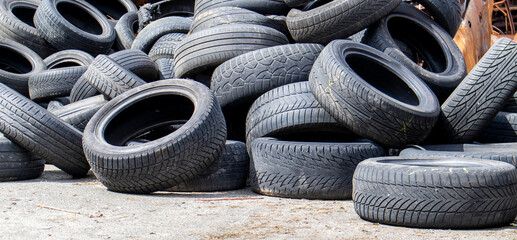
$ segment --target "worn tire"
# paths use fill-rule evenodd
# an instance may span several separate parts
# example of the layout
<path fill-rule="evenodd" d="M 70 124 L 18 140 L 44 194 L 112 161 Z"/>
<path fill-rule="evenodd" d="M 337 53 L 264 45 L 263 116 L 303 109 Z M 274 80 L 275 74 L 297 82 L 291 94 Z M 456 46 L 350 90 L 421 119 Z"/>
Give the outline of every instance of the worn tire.
<path fill-rule="evenodd" d="M 461 24 L 462 20 L 462 15 L 461 11 L 462 9 L 460 1 L 440 0 L 411 0 L 408 2 L 415 2 L 425 7 L 425 11 L 443 28 L 453 37 L 455 36 Z"/>
<path fill-rule="evenodd" d="M 350 143 L 334 142 L 295 142 L 285 141 L 274 138 L 259 138 L 251 143 L 250 184 L 253 191 L 261 194 L 280 197 L 315 199 L 350 199 L 352 195 L 352 176 L 358 163 L 369 158 L 382 156 L 386 154 L 383 148 L 373 143 L 367 142 Z"/>
<path fill-rule="evenodd" d="M 161 59 L 157 59 L 155 63 L 156 63 L 160 72 L 160 79 L 171 79 L 175 77 L 175 71 L 174 73 L 175 64 L 175 60 L 172 58 L 159 58 Z"/>
<path fill-rule="evenodd" d="M 194 13 L 194 0 L 163 0 L 149 4 L 145 4 L 141 6 L 138 12 L 139 26 L 140 31 L 153 21 L 162 18 L 170 16 L 187 17 L 192 17 Z"/>
<path fill-rule="evenodd" d="M 498 143 L 502 143 L 517 142 L 517 113 L 503 112 L 501 111 L 493 118 L 487 126 L 480 134 L 476 139 L 477 141 L 481 142 Z"/>
<path fill-rule="evenodd" d="M 32 179 L 40 177 L 44 169 L 45 161 L 16 144 L 3 136 L 0 136 L 0 182 L 5 181 L 10 181 L 25 180 Z"/>
<path fill-rule="evenodd" d="M 363 41 L 369 45 L 374 47 L 394 58 L 408 68 L 426 83 L 433 91 L 442 103 L 466 76 L 467 72 L 464 58 L 460 50 L 448 33 L 424 13 L 407 3 L 403 3 L 386 17 L 379 21 L 376 25 L 369 28 L 365 34 Z"/>
<path fill-rule="evenodd" d="M 187 35 L 188 34 L 180 33 L 171 33 L 166 35 L 165 35 L 158 39 L 149 52 L 148 56 L 152 60 L 156 62 L 158 59 L 163 58 L 173 58 L 175 57 L 175 53 L 176 45 L 178 45 Z"/>
<path fill-rule="evenodd" d="M 138 10 L 135 4 L 130 0 L 107 0 L 103 1 L 93 0 L 84 0 L 89 3 L 105 15 L 112 24 L 115 25 L 120 18 L 125 14 L 129 12 Z"/>
<path fill-rule="evenodd" d="M 506 112 L 517 113 L 517 93 L 514 93 L 514 95 L 508 99 L 505 105 L 505 106 L 502 111 Z"/>
<path fill-rule="evenodd" d="M 304 11 L 293 8 L 289 13 L 286 20 L 288 28 L 296 42 L 312 42 L 326 44 L 336 39 L 344 39 L 358 32 L 379 20 L 385 16 L 399 5 L 402 0 L 336 0 L 310 10 Z"/>
<path fill-rule="evenodd" d="M 180 17 L 167 17 L 155 21 L 150 24 L 140 31 L 134 40 L 131 48 L 133 49 L 140 50 L 148 54 L 152 47 L 158 39 L 167 34 L 174 33 L 186 33 L 189 31 L 192 20 L 188 18 Z"/>
<path fill-rule="evenodd" d="M 367 160 L 360 163 L 355 171 L 353 183 L 354 190 L 353 197 L 355 212 L 362 218 L 370 221 L 393 225 L 412 227 L 453 229 L 464 228 L 484 228 L 500 226 L 512 222 L 517 215 L 517 169 L 509 164 L 496 161 L 477 159 L 453 158 L 428 158 L 420 159 L 396 157 L 389 158 L 376 158 Z"/>
<path fill-rule="evenodd" d="M 57 97 L 62 97 L 69 96 L 72 89 L 75 83 L 82 75 L 86 71 L 87 67 L 68 67 L 64 68 L 60 68 L 47 70 L 34 74 L 30 76 L 28 84 L 29 88 L 29 93 L 31 100 L 38 101 L 50 100 Z"/>
<path fill-rule="evenodd" d="M 442 110 L 431 140 L 436 141 L 452 143 L 467 143 L 473 141 L 483 130 L 495 116 L 504 106 L 505 102 L 514 94 L 517 89 L 517 67 L 513 64 L 517 59 L 517 44 L 511 40 L 506 38 L 502 38 L 495 43 L 450 96 L 442 105 Z"/>
<path fill-rule="evenodd" d="M 114 28 L 117 36 L 115 41 L 119 48 L 124 49 L 130 49 L 136 37 L 138 29 L 138 16 L 137 11 L 130 11 L 122 16 L 117 22 Z"/>
<path fill-rule="evenodd" d="M 440 110 L 438 101 L 427 85 L 401 64 L 385 54 L 377 50 L 362 44 L 346 40 L 336 40 L 327 45 L 316 61 L 310 74 L 309 83 L 312 92 L 325 109 L 338 121 L 360 136 L 373 140 L 384 146 L 399 147 L 409 144 L 417 144 L 423 141 L 431 131 L 438 117 Z"/>
<path fill-rule="evenodd" d="M 91 55 L 83 51 L 77 50 L 64 50 L 55 53 L 49 56 L 44 59 L 47 69 L 53 69 L 67 67 L 73 67 L 82 66 L 87 67 L 95 59 Z"/>
<path fill-rule="evenodd" d="M 292 8 L 304 5 L 312 1 L 313 0 L 283 0 L 287 5 L 288 6 Z"/>
<path fill-rule="evenodd" d="M 194 15 L 195 16 L 209 9 L 219 7 L 229 6 L 234 7 L 238 7 L 251 10 L 262 14 L 269 15 L 285 15 L 289 9 L 285 3 L 281 0 L 195 0 Z"/>
<path fill-rule="evenodd" d="M 226 129 L 221 109 L 207 87 L 194 81 L 174 79 L 154 82 L 133 89 L 111 100 L 95 114 L 88 124 L 84 132 L 83 143 L 86 155 L 97 178 L 110 190 L 119 192 L 138 193 L 148 193 L 166 189 L 185 182 L 194 177 L 209 167 L 220 155 L 224 147 L 226 135 Z M 158 138 L 137 146 L 126 147 L 127 143 L 142 134 L 159 127 L 168 126 L 175 123 L 183 123 L 181 127 Z"/>
<path fill-rule="evenodd" d="M 88 122 L 99 109 L 107 103 L 107 99 L 101 95 L 92 97 L 66 105 L 54 110 L 48 110 L 53 114 L 65 122 L 66 122 L 82 132 L 85 128 Z"/>

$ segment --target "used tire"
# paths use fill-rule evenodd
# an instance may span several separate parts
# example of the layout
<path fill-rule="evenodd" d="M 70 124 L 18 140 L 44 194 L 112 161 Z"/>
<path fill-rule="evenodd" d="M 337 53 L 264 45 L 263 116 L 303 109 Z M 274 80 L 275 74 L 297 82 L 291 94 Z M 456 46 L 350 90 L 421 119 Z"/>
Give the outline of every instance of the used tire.
<path fill-rule="evenodd" d="M 281 0 L 195 0 L 194 17 L 206 10 L 213 8 L 227 6 L 237 7 L 251 10 L 262 14 L 269 15 L 285 15 L 289 9 L 285 3 Z"/>
<path fill-rule="evenodd" d="M 86 71 L 87 67 L 68 67 L 64 68 L 50 69 L 32 75 L 29 79 L 28 86 L 29 84 L 29 93 L 31 100 L 38 101 L 50 100 L 54 98 L 59 97 L 69 96 L 72 88 L 76 82 L 83 74 Z"/>
<path fill-rule="evenodd" d="M 289 13 L 286 20 L 288 28 L 296 42 L 312 42 L 326 44 L 336 39 L 344 39 L 358 32 L 379 20 L 385 16 L 399 5 L 402 0 L 336 0 L 310 10 L 304 11 L 293 8 Z"/>
<path fill-rule="evenodd" d="M 194 12 L 194 0 L 163 0 L 149 4 L 145 4 L 141 6 L 138 12 L 139 30 L 141 30 L 153 21 L 162 18 L 171 16 L 186 17 L 192 17 Z"/>
<path fill-rule="evenodd" d="M 32 179 L 40 177 L 44 169 L 45 161 L 16 144 L 3 136 L 0 136 L 0 181 L 10 181 L 25 180 Z"/>
<path fill-rule="evenodd" d="M 464 78 L 467 74 L 465 62 L 462 53 L 454 41 L 447 32 L 424 13 L 407 3 L 403 3 L 386 17 L 379 21 L 376 25 L 369 28 L 365 34 L 363 41 L 372 46 L 384 52 L 398 61 L 408 68 L 426 83 L 433 91 L 441 102 L 445 100 Z"/>
<path fill-rule="evenodd" d="M 517 113 L 517 93 L 516 93 L 511 97 L 509 98 L 505 105 L 505 106 L 502 111 L 506 112 Z"/>
<path fill-rule="evenodd" d="M 161 58 L 173 58 L 175 57 L 175 53 L 176 45 L 187 36 L 187 34 L 181 33 L 172 33 L 165 35 L 158 39 L 149 52 L 149 58 L 151 58 L 151 60 L 155 61 Z"/>
<path fill-rule="evenodd" d="M 440 110 L 438 101 L 427 85 L 401 64 L 385 54 L 366 45 L 346 40 L 336 40 L 327 45 L 316 61 L 311 71 L 309 83 L 312 92 L 325 109 L 338 121 L 360 136 L 373 140 L 384 146 L 399 147 L 409 144 L 417 144 L 423 141 L 431 131 L 438 117 Z"/>
<path fill-rule="evenodd" d="M 479 142 L 500 143 L 517 142 L 517 113 L 504 112 L 500 111 L 490 122 L 487 126 L 480 134 L 476 139 Z"/>
<path fill-rule="evenodd" d="M 462 15 L 461 11 L 462 9 L 460 1 L 440 0 L 411 0 L 408 2 L 415 2 L 425 7 L 425 11 L 442 27 L 453 37 L 455 36 L 461 24 L 462 19 Z"/>
<path fill-rule="evenodd" d="M 82 66 L 87 67 L 95 59 L 91 55 L 83 51 L 77 50 L 64 50 L 55 53 L 51 55 L 44 59 L 47 69 L 53 69 L 67 67 Z"/>
<path fill-rule="evenodd" d="M 454 143 L 467 143 L 473 141 L 483 130 L 495 116 L 504 106 L 505 102 L 514 94 L 517 89 L 517 67 L 513 64 L 517 59 L 517 44 L 511 40 L 506 38 L 501 38 L 495 43 L 450 96 L 442 105 L 442 110 L 431 140 L 436 141 Z"/>
<path fill-rule="evenodd" d="M 174 73 L 175 64 L 175 60 L 172 58 L 161 58 L 156 60 L 156 65 L 157 65 L 160 72 L 160 79 L 171 79 L 175 77 L 175 71 Z"/>
<path fill-rule="evenodd" d="M 84 132 L 83 143 L 86 155 L 97 178 L 110 190 L 119 192 L 140 193 L 148 193 L 166 189 L 190 180 L 209 167 L 220 155 L 224 147 L 226 135 L 226 128 L 221 110 L 208 88 L 199 83 L 189 80 L 181 80 L 175 79 L 154 82 L 133 89 L 111 100 L 95 114 L 88 124 Z M 168 126 L 175 123 L 184 125 L 172 132 L 167 132 L 149 142 L 130 147 L 126 146 L 130 141 L 151 130 L 162 127 Z"/>
<path fill-rule="evenodd" d="M 84 0 L 89 3 L 105 15 L 114 26 L 120 18 L 125 14 L 129 12 L 138 10 L 135 4 L 130 0 L 105 0 L 101 1 L 95 0 Z"/>
<path fill-rule="evenodd" d="M 53 114 L 65 122 L 66 122 L 82 132 L 86 126 L 89 121 L 93 116 L 107 101 L 105 97 L 101 95 L 92 97 L 66 105 L 54 110 L 48 110 Z"/>
<path fill-rule="evenodd" d="M 34 23 L 37 28 L 43 35 L 47 41 L 59 50 L 70 49 L 76 49 L 84 51 L 94 55 L 105 53 L 109 51 L 115 39 L 115 32 L 108 20 L 100 11 L 88 3 L 82 0 L 42 0 L 38 8 L 34 17 Z"/>
<path fill-rule="evenodd" d="M 64 171 L 75 177 L 84 177 L 90 168 L 85 158 L 81 144 L 82 138 L 82 134 L 74 128 L 61 120 L 35 103 L 4 85 L 0 83 L 0 131 L 7 137 L 24 148 L 46 160 L 47 163 L 53 164 Z"/>
<path fill-rule="evenodd" d="M 412 227 L 453 229 L 464 228 L 484 228 L 500 226 L 512 222 L 517 215 L 517 169 L 509 164 L 496 161 L 477 159 L 451 158 L 431 158 L 417 159 L 397 157 L 377 158 L 367 160 L 360 163 L 355 172 L 353 182 L 354 191 L 353 198 L 355 211 L 362 218 L 370 221 L 393 225 Z"/>
<path fill-rule="evenodd" d="M 329 142 L 295 142 L 272 138 L 259 138 L 251 143 L 250 183 L 252 190 L 261 194 L 281 197 L 315 199 L 350 199 L 352 195 L 352 177 L 357 164 L 365 159 L 385 155 L 384 149 L 376 144 L 368 142 L 351 143 Z"/>
<path fill-rule="evenodd" d="M 187 18 L 181 17 L 167 17 L 155 21 L 150 24 L 140 31 L 134 40 L 131 48 L 133 49 L 140 50 L 148 54 L 152 47 L 159 38 L 167 34 L 172 33 L 186 33 L 189 31 L 192 20 Z"/>
<path fill-rule="evenodd" d="M 116 43 L 120 49 L 131 49 L 133 42 L 136 37 L 138 29 L 138 16 L 137 11 L 132 11 L 123 15 L 117 22 L 114 28 L 116 32 L 117 37 L 116 38 Z"/>
<path fill-rule="evenodd" d="M 312 1 L 313 0 L 284 0 L 284 1 L 288 6 L 292 8 L 304 5 Z"/>

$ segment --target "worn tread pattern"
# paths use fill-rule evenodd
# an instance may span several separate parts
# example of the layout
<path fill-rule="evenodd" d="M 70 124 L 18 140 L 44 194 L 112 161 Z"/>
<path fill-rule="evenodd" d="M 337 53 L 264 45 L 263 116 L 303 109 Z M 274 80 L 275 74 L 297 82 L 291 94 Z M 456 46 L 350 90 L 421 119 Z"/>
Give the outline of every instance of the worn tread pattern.
<path fill-rule="evenodd" d="M 36 101 L 41 100 L 48 100 L 53 98 L 60 97 L 69 96 L 72 88 L 76 82 L 82 75 L 86 71 L 87 67 L 69 67 L 65 68 L 50 69 L 39 73 L 31 75 L 28 82 L 29 88 L 29 94 L 31 99 Z"/>
<path fill-rule="evenodd" d="M 281 0 L 195 0 L 194 13 L 194 17 L 205 11 L 212 8 L 223 7 L 225 6 L 238 7 L 251 10 L 260 13 L 269 15 L 274 14 L 279 15 L 283 15 L 287 13 L 288 9 L 287 5 Z"/>
<path fill-rule="evenodd" d="M 450 96 L 442 105 L 442 112 L 436 126 L 435 135 L 433 138 L 452 143 L 465 143 L 473 141 L 483 130 L 494 116 L 503 108 L 506 101 L 514 94 L 517 89 L 517 52 L 517 44 L 511 40 L 506 38 L 502 38 L 495 43 Z"/>
<path fill-rule="evenodd" d="M 43 60 L 47 67 L 47 69 L 52 69 L 59 68 L 63 66 L 83 66 L 88 67 L 94 59 L 94 57 L 87 53 L 80 50 L 71 49 L 67 50 L 63 50 L 55 53 L 47 57 Z"/>
<path fill-rule="evenodd" d="M 385 152 L 383 148 L 373 143 L 365 142 L 358 143 L 314 142 L 295 142 L 283 141 L 273 138 L 259 138 L 251 143 L 251 155 L 249 183 L 253 191 L 266 195 L 282 197 L 316 199 L 350 199 L 352 195 L 352 177 L 357 164 L 365 159 L 373 157 L 384 156 Z"/>
<path fill-rule="evenodd" d="M 361 162 L 355 172 L 353 182 L 354 193 L 353 198 L 355 211 L 361 218 L 371 221 L 387 224 L 411 227 L 455 229 L 495 227 L 510 223 L 517 217 L 517 171 L 514 166 L 502 162 L 477 159 L 441 159 L 443 166 L 435 165 L 430 163 L 426 166 L 411 165 L 381 162 L 379 161 L 401 161 L 404 157 L 371 159 Z M 465 167 L 449 167 L 447 163 L 458 166 L 465 165 Z M 471 166 L 476 163 L 476 167 Z"/>
<path fill-rule="evenodd" d="M 117 36 L 116 39 L 117 44 L 125 49 L 131 49 L 133 43 L 135 38 L 136 38 L 136 34 L 133 31 L 133 24 L 138 23 L 138 12 L 136 11 L 132 11 L 125 13 L 117 22 L 114 28 Z"/>
<path fill-rule="evenodd" d="M 476 139 L 477 141 L 481 142 L 498 143 L 502 143 L 517 142 L 517 113 L 503 112 L 501 111 L 493 118 L 487 126 L 480 134 Z"/>
<path fill-rule="evenodd" d="M 161 59 L 157 59 L 155 63 L 157 65 L 161 75 L 160 79 L 171 79 L 175 77 L 175 71 L 174 73 L 175 63 L 175 59 L 171 58 L 159 58 Z"/>
<path fill-rule="evenodd" d="M 2 84 L 0 84 L 0 131 L 7 137 L 24 148 L 46 160 L 47 162 L 55 165 L 59 168 L 75 177 L 83 177 L 88 171 L 90 167 L 87 162 L 84 155 L 81 143 L 82 139 L 82 134 L 70 125 L 64 122 L 35 103 Z"/>
<path fill-rule="evenodd" d="M 505 112 L 517 113 L 517 93 L 513 93 L 515 94 L 506 102 L 505 106 L 502 111 Z"/>
<path fill-rule="evenodd" d="M 38 178 L 43 173 L 45 161 L 37 156 L 33 154 L 11 141 L 3 136 L 0 136 L 0 181 L 9 181 L 24 180 Z"/>
<path fill-rule="evenodd" d="M 148 55 L 150 59 L 156 62 L 157 59 L 164 58 L 174 58 L 175 54 L 176 45 L 187 36 L 187 34 L 181 33 L 171 33 L 166 35 L 165 35 L 158 39 L 151 49 Z"/>
<path fill-rule="evenodd" d="M 161 37 L 167 34 L 172 33 L 186 33 L 189 31 L 192 20 L 188 18 L 180 17 L 176 17 L 166 17 L 155 21 L 148 25 L 140 31 L 134 40 L 131 48 L 133 49 L 140 50 L 146 53 L 148 53 L 157 40 Z"/>
<path fill-rule="evenodd" d="M 303 11 L 296 9 L 292 9 L 287 16 L 286 22 L 289 30 L 294 39 L 298 42 L 313 42 L 326 44 L 335 39 L 344 39 L 354 34 L 367 27 L 388 14 L 400 4 L 401 0 L 336 0 L 324 5 L 308 11 Z"/>
<path fill-rule="evenodd" d="M 93 116 L 107 101 L 103 95 L 100 95 L 92 97 L 72 103 L 71 103 L 54 110 L 48 110 L 53 114 L 65 122 L 66 122 L 82 132 L 86 126 L 89 121 Z"/>

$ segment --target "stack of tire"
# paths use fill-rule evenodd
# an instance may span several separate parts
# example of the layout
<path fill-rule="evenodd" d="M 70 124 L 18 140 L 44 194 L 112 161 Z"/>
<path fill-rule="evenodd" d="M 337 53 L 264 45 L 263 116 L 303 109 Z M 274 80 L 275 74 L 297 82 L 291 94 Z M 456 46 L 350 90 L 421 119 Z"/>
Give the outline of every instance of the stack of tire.
<path fill-rule="evenodd" d="M 0 130 L 6 136 L 0 140 L 0 180 L 17 180 L 35 178 L 41 175 L 45 161 L 76 177 L 84 177 L 91 168 L 96 177 L 111 191 L 131 193 L 149 193 L 157 191 L 220 191 L 241 188 L 248 182 L 254 192 L 273 196 L 316 199 L 353 199 L 356 212 L 364 219 L 383 223 L 416 227 L 465 228 L 497 226 L 511 222 L 517 215 L 517 166 L 513 144 L 471 144 L 475 142 L 513 142 L 517 134 L 513 116 L 517 86 L 516 43 L 508 39 L 500 39 L 468 75 L 462 55 L 452 39 L 461 23 L 460 5 L 458 1 L 422 0 L 402 2 L 398 0 L 166 0 L 143 5 L 139 10 L 128 0 L 93 1 L 82 0 L 6 0 L 0 8 Z M 400 152 L 400 157 L 385 157 Z M 412 5 L 424 6 L 424 12 Z"/>

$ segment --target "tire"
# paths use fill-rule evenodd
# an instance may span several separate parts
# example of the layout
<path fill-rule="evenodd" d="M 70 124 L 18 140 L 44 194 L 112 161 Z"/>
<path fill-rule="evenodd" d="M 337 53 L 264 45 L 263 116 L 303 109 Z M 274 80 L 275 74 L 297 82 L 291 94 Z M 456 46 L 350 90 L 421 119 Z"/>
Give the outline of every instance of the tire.
<path fill-rule="evenodd" d="M 506 112 L 517 113 L 517 93 L 516 93 L 511 97 L 509 98 L 505 105 L 505 106 L 502 111 Z"/>
<path fill-rule="evenodd" d="M 159 1 L 152 4 L 145 4 L 141 6 L 138 12 L 138 18 L 140 22 L 139 29 L 140 31 L 153 21 L 157 20 L 161 18 L 172 16 L 185 17 L 189 17 L 193 16 L 194 10 L 194 0 L 162 0 L 164 1 Z"/>
<path fill-rule="evenodd" d="M 10 39 L 30 48 L 41 56 L 44 57 L 48 56 L 57 51 L 57 50 L 48 43 L 43 37 L 42 33 L 35 28 L 33 20 L 34 15 L 39 3 L 39 0 L 5 0 L 0 2 L 0 36 Z"/>
<path fill-rule="evenodd" d="M 51 55 L 44 59 L 47 69 L 54 69 L 68 67 L 76 67 L 81 66 L 88 67 L 94 59 L 91 55 L 83 51 L 77 50 L 64 50 L 55 53 Z"/>
<path fill-rule="evenodd" d="M 107 99 L 111 99 L 129 90 L 146 83 L 146 82 L 133 73 L 125 69 L 106 55 L 98 55 L 83 76 L 95 89 L 104 95 Z"/>
<path fill-rule="evenodd" d="M 3 136 L 0 136 L 0 181 L 10 181 L 25 180 L 32 179 L 40 177 L 44 169 L 45 161 L 14 143 L 8 139 Z"/>
<path fill-rule="evenodd" d="M 288 6 L 292 8 L 304 5 L 312 1 L 313 0 L 284 0 L 284 1 L 287 5 Z"/>
<path fill-rule="evenodd" d="M 84 177 L 90 168 L 85 158 L 81 144 L 82 134 L 71 126 L 53 115 L 35 103 L 0 83 L 0 130 L 5 136 L 29 151 L 43 158 L 47 162 L 55 165 L 62 170 L 75 177 Z"/>
<path fill-rule="evenodd" d="M 329 136 L 337 133 L 341 134 L 344 140 L 348 136 L 353 140 L 356 136 L 350 133 L 350 131 L 336 121 L 317 101 L 311 92 L 307 82 L 298 82 L 279 87 L 267 92 L 256 100 L 251 107 L 246 119 L 246 141 L 249 148 L 254 140 L 261 137 L 269 137 L 288 136 L 300 139 L 309 139 L 315 134 L 322 136 Z"/>
<path fill-rule="evenodd" d="M 464 78 L 467 74 L 466 65 L 462 53 L 454 41 L 447 32 L 424 13 L 407 3 L 403 3 L 386 17 L 381 20 L 374 26 L 369 28 L 364 37 L 363 41 L 369 45 L 374 47 L 394 58 L 408 68 L 426 83 L 433 91 L 441 102 L 445 100 Z M 408 52 L 412 52 L 414 56 L 408 56 Z M 408 47 L 410 50 L 403 50 Z"/>
<path fill-rule="evenodd" d="M 491 143 L 502 143 L 517 142 L 517 113 L 499 112 L 490 122 L 484 130 L 480 134 L 476 139 L 476 140 L 480 142 Z"/>
<path fill-rule="evenodd" d="M 245 9 L 236 7 L 218 7 L 209 9 L 199 14 L 195 17 L 190 29 L 190 33 L 203 30 L 222 25 L 229 24 L 252 24 L 265 26 L 273 28 L 278 30 L 286 34 L 288 33 L 284 18 L 283 21 L 268 17 L 250 10 Z"/>
<path fill-rule="evenodd" d="M 246 149 L 246 145 L 242 142 L 228 140 L 226 144 L 221 156 L 205 171 L 193 179 L 181 184 L 168 189 L 166 191 L 191 192 L 202 192 L 225 191 L 233 190 L 243 188 L 246 186 L 246 182 L 249 170 L 249 157 Z"/>
<path fill-rule="evenodd" d="M 181 17 L 167 17 L 155 21 L 150 24 L 140 31 L 133 42 L 132 49 L 140 50 L 148 54 L 152 47 L 159 38 L 167 34 L 172 33 L 186 33 L 189 31 L 192 20 L 187 18 Z"/>
<path fill-rule="evenodd" d="M 182 40 L 176 47 L 176 56 L 175 71 L 176 77 L 183 77 L 190 76 L 208 69 L 213 69 L 224 62 L 232 58 L 242 54 L 263 48 L 279 45 L 287 44 L 288 40 L 283 34 L 276 30 L 271 28 L 257 25 L 243 24 L 234 24 L 230 25 L 224 25 L 193 33 Z"/>
<path fill-rule="evenodd" d="M 337 200 L 342 199 L 350 199 L 352 195 L 352 177 L 357 164 L 365 159 L 372 157 L 382 156 L 386 154 L 383 148 L 373 143 L 366 142 L 352 143 L 328 142 L 295 142 L 285 141 L 273 138 L 259 138 L 251 143 L 250 184 L 252 190 L 258 193 L 271 196 L 294 198 L 319 199 Z"/>
<path fill-rule="evenodd" d="M 138 10 L 135 4 L 130 0 L 111 0 L 107 1 L 89 0 L 84 0 L 103 13 L 106 18 L 114 25 L 115 25 L 120 18 L 125 14 L 129 12 Z"/>
<path fill-rule="evenodd" d="M 150 59 L 156 62 L 158 59 L 163 58 L 174 58 L 175 56 L 175 49 L 177 44 L 187 36 L 187 34 L 181 33 L 172 33 L 165 35 L 158 39 L 151 49 L 148 54 Z"/>
<path fill-rule="evenodd" d="M 62 97 L 69 96 L 72 89 L 75 83 L 82 75 L 86 71 L 87 67 L 67 67 L 65 68 L 61 68 L 46 70 L 39 73 L 33 74 L 29 79 L 28 86 L 29 84 L 29 93 L 31 100 L 37 101 L 41 101 L 50 100 L 57 97 Z"/>
<path fill-rule="evenodd" d="M 116 32 L 117 37 L 116 38 L 116 45 L 121 49 L 131 49 L 133 42 L 136 37 L 138 29 L 138 16 L 137 11 L 132 11 L 123 15 L 117 22 L 114 28 Z"/>
<path fill-rule="evenodd" d="M 502 226 L 513 221 L 517 215 L 517 202 L 515 198 L 517 191 L 517 169 L 509 164 L 496 161 L 477 159 L 451 158 L 429 158 L 419 159 L 396 157 L 389 158 L 375 158 L 364 161 L 359 164 L 354 174 L 353 185 L 354 189 L 353 198 L 355 211 L 362 219 L 386 224 L 411 227 L 452 229 L 483 228 Z"/>
<path fill-rule="evenodd" d="M 212 8 L 229 6 L 233 7 L 237 7 L 247 9 L 266 15 L 285 15 L 289 9 L 285 3 L 281 0 L 195 0 L 194 15 L 195 16 L 207 10 Z"/>
<path fill-rule="evenodd" d="M 156 65 L 157 65 L 160 72 L 160 79 L 171 79 L 175 77 L 175 71 L 174 73 L 175 64 L 175 60 L 172 58 L 161 58 L 156 60 Z"/>
<path fill-rule="evenodd" d="M 34 17 L 34 23 L 36 27 L 43 35 L 46 40 L 52 45 L 59 50 L 72 49 L 78 49 L 94 55 L 108 52 L 113 44 L 116 35 L 112 25 L 109 23 L 107 18 L 97 9 L 88 3 L 82 0 L 42 0 L 38 8 Z"/>
<path fill-rule="evenodd" d="M 133 89 L 110 101 L 95 114 L 88 124 L 84 132 L 83 143 L 86 155 L 97 178 L 111 191 L 134 193 L 148 193 L 166 189 L 182 183 L 194 177 L 209 167 L 220 155 L 224 147 L 226 135 L 226 129 L 222 113 L 214 97 L 206 87 L 199 83 L 189 80 L 179 80 L 175 79 L 154 82 Z M 129 142 L 143 133 L 161 126 L 168 126 L 174 123 L 185 123 L 173 133 L 169 132 L 137 147 L 129 147 L 125 146 Z"/>
<path fill-rule="evenodd" d="M 74 127 L 78 130 L 82 132 L 85 128 L 88 122 L 99 109 L 107 103 L 107 101 L 104 96 L 100 95 L 89 98 L 75 102 L 54 110 L 49 111 L 65 122 L 66 122 Z"/>
<path fill-rule="evenodd" d="M 286 22 L 289 30 L 294 39 L 298 42 L 310 42 L 326 44 L 336 39 L 344 39 L 358 32 L 379 20 L 385 16 L 399 5 L 402 0 L 336 0 L 307 11 L 292 9 L 287 16 Z"/>
<path fill-rule="evenodd" d="M 29 96 L 28 81 L 30 76 L 36 73 L 38 73 L 46 69 L 43 59 L 36 53 L 27 47 L 8 39 L 0 38 L 0 83 L 4 84 L 25 96 Z"/>
<path fill-rule="evenodd" d="M 429 145 L 409 147 L 401 151 L 399 155 L 402 157 L 411 158 L 434 157 L 449 158 L 453 157 L 466 158 L 471 158 L 493 160 L 509 163 L 517 167 L 517 152 L 515 144 L 447 144 L 445 145 Z"/>
<path fill-rule="evenodd" d="M 493 45 L 446 101 L 442 105 L 442 112 L 438 121 L 431 140 L 452 143 L 467 143 L 472 141 L 480 134 L 499 111 L 503 108 L 506 101 L 514 94 L 517 89 L 517 67 L 510 63 L 517 61 L 517 44 L 511 40 L 506 38 L 501 38 Z"/>
<path fill-rule="evenodd" d="M 461 11 L 462 9 L 460 1 L 438 0 L 411 0 L 408 2 L 415 2 L 425 7 L 426 13 L 430 15 L 433 19 L 453 37 L 455 36 L 461 24 L 462 20 L 462 15 Z"/>
<path fill-rule="evenodd" d="M 70 104 L 70 97 L 58 97 L 60 98 L 55 98 L 49 101 L 46 108 L 47 110 L 47 111 L 51 112 L 57 109 L 61 108 L 66 105 Z"/>
<path fill-rule="evenodd" d="M 93 87 L 85 77 L 81 76 L 74 85 L 71 91 L 70 96 L 71 103 L 72 103 L 100 94 L 97 89 Z"/>
<path fill-rule="evenodd" d="M 410 144 L 417 144 L 423 141 L 431 131 L 438 117 L 440 110 L 438 101 L 427 85 L 401 64 L 385 54 L 366 45 L 346 40 L 336 40 L 327 45 L 316 61 L 311 71 L 309 79 L 309 85 L 318 102 L 339 122 L 360 136 L 373 140 L 382 145 L 395 148 Z"/>

